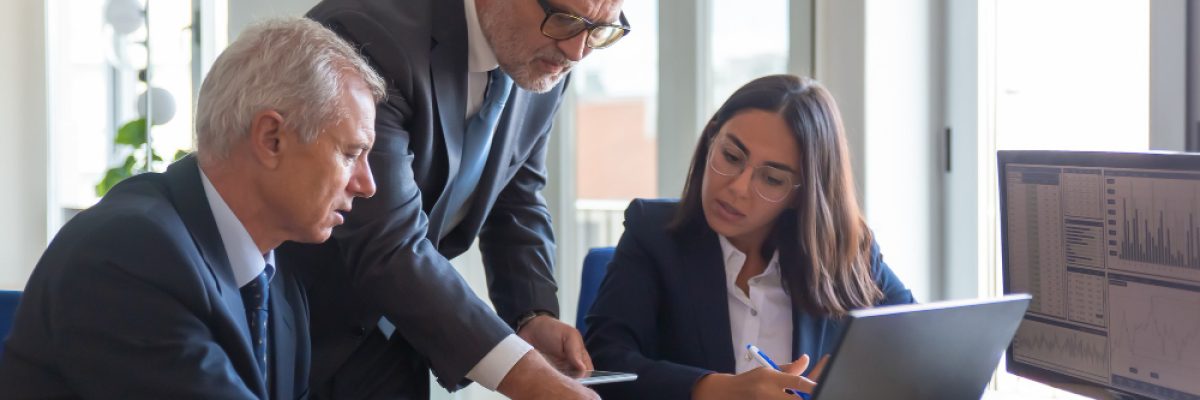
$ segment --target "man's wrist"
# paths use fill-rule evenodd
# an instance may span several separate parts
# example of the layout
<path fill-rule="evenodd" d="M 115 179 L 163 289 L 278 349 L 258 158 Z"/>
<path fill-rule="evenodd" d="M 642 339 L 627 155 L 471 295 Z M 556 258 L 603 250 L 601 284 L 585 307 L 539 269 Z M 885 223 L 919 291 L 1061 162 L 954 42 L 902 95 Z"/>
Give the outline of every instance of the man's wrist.
<path fill-rule="evenodd" d="M 519 333 L 524 326 L 535 318 L 539 316 L 547 316 L 551 318 L 557 318 L 557 316 L 552 313 L 548 311 L 542 310 L 533 310 L 523 314 L 519 316 L 514 326 L 514 331 Z"/>

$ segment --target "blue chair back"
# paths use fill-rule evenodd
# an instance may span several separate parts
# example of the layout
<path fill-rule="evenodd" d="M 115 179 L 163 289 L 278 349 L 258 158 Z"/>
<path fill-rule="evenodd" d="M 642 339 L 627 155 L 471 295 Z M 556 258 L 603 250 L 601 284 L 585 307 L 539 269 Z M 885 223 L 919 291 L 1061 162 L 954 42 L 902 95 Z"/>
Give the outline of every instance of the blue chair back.
<path fill-rule="evenodd" d="M 21 295 L 21 291 L 0 291 L 0 351 L 3 350 L 3 342 L 11 329 L 13 320 Z"/>
<path fill-rule="evenodd" d="M 582 333 L 586 332 L 585 318 L 597 295 L 599 287 L 607 271 L 607 267 L 613 256 L 615 248 L 610 247 L 591 248 L 585 258 L 583 264 L 582 276 L 576 322 L 577 329 Z"/>

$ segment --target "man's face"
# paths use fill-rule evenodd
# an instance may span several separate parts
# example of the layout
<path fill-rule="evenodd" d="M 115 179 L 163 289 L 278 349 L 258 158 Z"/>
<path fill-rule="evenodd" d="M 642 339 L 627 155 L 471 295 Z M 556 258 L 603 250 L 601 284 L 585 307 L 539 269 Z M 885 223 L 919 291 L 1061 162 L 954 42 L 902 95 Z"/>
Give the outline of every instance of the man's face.
<path fill-rule="evenodd" d="M 371 197 L 376 190 L 367 159 L 368 153 L 374 142 L 375 103 L 369 91 L 361 79 L 349 79 L 348 87 L 342 92 L 340 101 L 343 109 L 339 120 L 326 123 L 313 142 L 303 143 L 290 139 L 288 148 L 282 149 L 284 153 L 271 190 L 266 191 L 274 208 L 275 222 L 283 227 L 288 240 L 309 243 L 319 243 L 328 239 L 334 227 L 343 223 L 355 197 Z"/>
<path fill-rule="evenodd" d="M 537 93 L 543 93 L 554 87 L 576 64 L 590 53 L 591 49 L 585 46 L 586 30 L 571 38 L 563 40 L 550 39 L 541 33 L 541 24 L 547 15 L 536 0 L 477 0 L 481 28 L 496 55 L 501 68 L 523 89 Z M 623 0 L 548 0 L 549 5 L 557 11 L 576 15 L 596 23 L 617 23 Z"/>

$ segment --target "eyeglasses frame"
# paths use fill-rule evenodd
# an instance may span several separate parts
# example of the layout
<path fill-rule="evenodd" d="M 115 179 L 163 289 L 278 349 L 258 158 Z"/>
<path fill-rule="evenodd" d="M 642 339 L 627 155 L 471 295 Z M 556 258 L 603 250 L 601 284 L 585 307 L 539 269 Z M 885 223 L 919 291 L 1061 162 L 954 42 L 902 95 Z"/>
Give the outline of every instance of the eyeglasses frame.
<path fill-rule="evenodd" d="M 622 10 L 619 15 L 619 21 L 620 25 L 604 23 L 596 23 L 584 17 L 557 9 L 550 5 L 547 0 L 537 0 L 545 13 L 545 16 L 540 26 L 540 30 L 543 35 L 554 40 L 568 40 L 586 31 L 589 37 L 596 28 L 616 28 L 625 32 L 616 40 L 603 47 L 597 47 L 593 46 L 585 39 L 585 44 L 588 48 L 595 49 L 602 49 L 610 47 L 618 41 L 631 33 L 631 27 Z M 546 33 L 546 25 L 549 20 L 555 13 L 584 23 L 584 29 L 570 36 L 561 38 L 555 37 Z"/>
<path fill-rule="evenodd" d="M 729 177 L 739 176 L 746 171 L 748 165 L 743 165 L 740 172 L 728 174 L 717 169 L 712 161 L 713 154 L 717 147 L 718 137 L 714 137 L 710 142 L 708 152 L 706 163 L 710 170 L 722 176 Z M 777 200 L 772 200 L 765 195 L 759 190 L 757 185 L 750 184 L 756 194 L 765 201 L 776 203 L 781 202 L 787 198 L 786 194 L 783 198 Z M 752 180 L 753 183 L 753 176 L 759 169 L 763 168 L 780 169 L 769 165 L 761 165 L 751 168 Z M 790 192 L 799 188 L 804 184 L 799 183 L 794 185 L 787 191 Z M 743 153 L 744 159 L 746 155 L 744 151 L 737 149 Z M 795 179 L 795 172 L 790 172 L 793 176 Z"/>

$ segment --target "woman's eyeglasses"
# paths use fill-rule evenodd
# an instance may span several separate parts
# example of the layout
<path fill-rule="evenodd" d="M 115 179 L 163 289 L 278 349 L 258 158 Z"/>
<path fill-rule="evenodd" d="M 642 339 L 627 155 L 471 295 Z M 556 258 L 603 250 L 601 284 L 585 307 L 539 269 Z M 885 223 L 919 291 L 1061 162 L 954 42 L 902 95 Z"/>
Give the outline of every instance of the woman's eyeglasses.
<path fill-rule="evenodd" d="M 751 182 L 752 189 L 762 198 L 770 202 L 780 202 L 787 198 L 791 191 L 802 186 L 794 183 L 796 178 L 792 172 L 769 165 L 754 166 Z M 732 142 L 723 138 L 714 139 L 709 150 L 708 165 L 716 173 L 725 176 L 739 176 L 747 169 L 748 157 L 744 151 Z"/>

